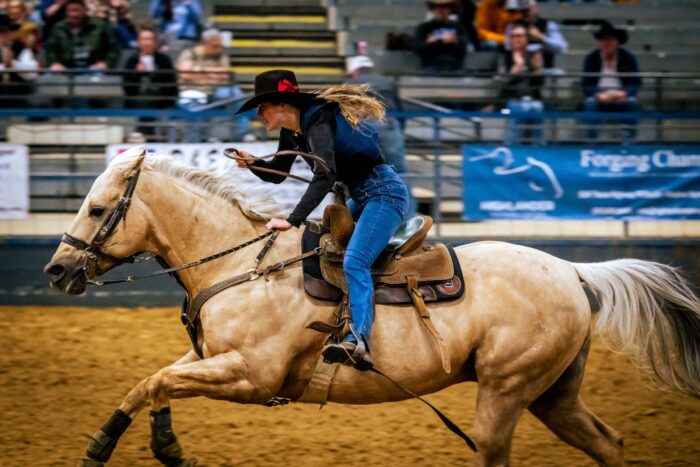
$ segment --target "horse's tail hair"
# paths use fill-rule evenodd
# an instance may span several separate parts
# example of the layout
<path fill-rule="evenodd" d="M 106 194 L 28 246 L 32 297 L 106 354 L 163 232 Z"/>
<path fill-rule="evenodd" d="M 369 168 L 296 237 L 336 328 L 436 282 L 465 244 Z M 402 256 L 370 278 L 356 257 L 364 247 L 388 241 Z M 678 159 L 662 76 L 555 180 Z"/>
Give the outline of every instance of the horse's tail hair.
<path fill-rule="evenodd" d="M 575 270 L 597 298 L 599 307 L 596 313 L 593 329 L 612 349 L 629 355 L 635 365 L 648 371 L 652 378 L 661 388 L 675 390 L 696 397 L 700 397 L 700 301 L 684 277 L 673 267 L 649 261 L 630 259 L 621 259 L 599 263 L 574 263 Z"/>

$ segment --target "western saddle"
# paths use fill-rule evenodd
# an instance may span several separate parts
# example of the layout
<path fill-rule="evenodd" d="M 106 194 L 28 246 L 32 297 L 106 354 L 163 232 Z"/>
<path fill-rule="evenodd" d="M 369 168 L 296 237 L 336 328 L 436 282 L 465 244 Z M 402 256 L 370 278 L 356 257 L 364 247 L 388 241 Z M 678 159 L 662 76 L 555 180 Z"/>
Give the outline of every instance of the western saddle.
<path fill-rule="evenodd" d="M 372 273 L 375 284 L 375 303 L 390 304 L 413 304 L 422 322 L 434 337 L 440 351 L 443 368 L 448 374 L 451 370 L 450 358 L 443 339 L 433 325 L 425 302 L 459 298 L 463 291 L 461 273 L 453 251 L 442 243 L 429 243 L 425 241 L 433 222 L 429 216 L 418 215 L 403 222 L 373 266 Z M 336 327 L 315 321 L 310 328 L 329 333 L 339 340 L 346 333 L 349 316 L 347 304 L 348 287 L 343 268 L 344 253 L 354 229 L 353 219 L 347 207 L 340 204 L 331 204 L 325 208 L 322 225 L 309 224 L 307 229 L 320 235 L 318 246 L 320 250 L 319 260 L 321 275 L 326 284 L 336 289 L 340 298 L 340 305 Z M 305 287 L 308 293 L 319 298 L 318 290 L 320 281 L 305 274 Z"/>

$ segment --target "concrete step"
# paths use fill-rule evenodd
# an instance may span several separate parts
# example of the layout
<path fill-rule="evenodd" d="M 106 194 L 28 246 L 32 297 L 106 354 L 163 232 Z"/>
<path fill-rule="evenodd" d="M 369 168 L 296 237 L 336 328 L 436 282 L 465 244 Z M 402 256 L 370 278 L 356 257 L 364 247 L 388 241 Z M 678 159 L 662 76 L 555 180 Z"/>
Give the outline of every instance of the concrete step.
<path fill-rule="evenodd" d="M 268 57 L 252 56 L 245 57 L 231 56 L 231 71 L 235 72 L 238 82 L 252 82 L 256 74 L 276 68 L 283 68 L 293 70 L 297 75 L 299 82 L 307 85 L 312 83 L 329 82 L 341 82 L 346 74 L 342 57 L 297 56 Z"/>
<path fill-rule="evenodd" d="M 553 3 L 541 3 L 537 5 L 541 16 L 548 19 L 555 20 L 564 25 L 569 24 L 583 24 L 587 22 L 597 22 L 604 19 L 616 24 L 640 25 L 661 23 L 679 25 L 689 25 L 697 22 L 698 14 L 697 5 L 690 5 L 685 2 L 674 2 L 673 7 L 643 3 L 635 4 L 616 4 L 566 3 L 557 2 Z"/>
<path fill-rule="evenodd" d="M 326 16 L 326 8 L 317 3 L 316 5 L 303 5 L 290 4 L 270 5 L 260 4 L 258 1 L 256 5 L 246 4 L 237 4 L 228 2 L 225 4 L 214 5 L 212 12 L 213 16 L 224 15 L 244 15 L 251 16 L 256 15 L 263 16 L 268 15 L 291 16 Z"/>
<path fill-rule="evenodd" d="M 255 4 L 258 6 L 277 7 L 281 6 L 288 7 L 317 7 L 322 4 L 322 0 L 256 0 Z M 219 0 L 215 2 L 212 2 L 212 8 L 215 9 L 221 6 L 225 6 L 246 7 L 251 5 L 250 0 Z"/>
<path fill-rule="evenodd" d="M 214 15 L 209 20 L 217 27 L 224 30 L 229 29 L 233 30 L 234 34 L 239 31 L 248 30 L 298 30 L 302 31 L 317 30 L 328 30 L 328 24 L 325 15 L 308 15 L 304 16 L 300 15 Z"/>
<path fill-rule="evenodd" d="M 317 57 L 324 56 L 337 56 L 336 45 L 334 41 L 324 42 L 305 41 L 295 40 L 275 40 L 271 41 L 253 40 L 236 40 L 233 47 L 227 51 L 230 57 L 282 57 L 292 57 L 297 56 L 301 53 L 312 55 Z"/>
<path fill-rule="evenodd" d="M 244 31 L 236 33 L 230 47 L 226 52 L 233 57 L 262 56 L 297 56 L 301 54 L 312 56 L 337 56 L 335 33 L 328 31 L 279 31 L 258 30 L 254 31 Z"/>

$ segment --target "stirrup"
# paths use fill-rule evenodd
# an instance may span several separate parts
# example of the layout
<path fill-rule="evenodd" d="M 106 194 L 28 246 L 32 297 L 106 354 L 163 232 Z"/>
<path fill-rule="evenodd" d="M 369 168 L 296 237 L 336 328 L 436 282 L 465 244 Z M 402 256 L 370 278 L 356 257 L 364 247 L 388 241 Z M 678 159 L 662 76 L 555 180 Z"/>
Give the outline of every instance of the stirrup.
<path fill-rule="evenodd" d="M 353 367 L 360 371 L 368 371 L 373 367 L 373 363 L 368 352 L 363 344 L 357 344 L 353 342 L 346 341 L 339 343 L 331 343 L 326 345 L 321 353 L 325 363 L 338 363 Z"/>

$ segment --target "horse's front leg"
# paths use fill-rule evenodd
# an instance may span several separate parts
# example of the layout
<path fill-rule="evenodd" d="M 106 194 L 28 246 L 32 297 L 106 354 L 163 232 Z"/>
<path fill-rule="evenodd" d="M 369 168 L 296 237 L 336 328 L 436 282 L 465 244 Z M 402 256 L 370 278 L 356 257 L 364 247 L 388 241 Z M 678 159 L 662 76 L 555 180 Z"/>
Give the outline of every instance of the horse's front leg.
<path fill-rule="evenodd" d="M 99 467 L 108 461 L 119 439 L 139 412 L 149 403 L 147 384 L 153 376 L 143 380 L 129 392 L 122 403 L 105 424 L 90 439 L 85 457 L 82 461 L 82 467 Z M 191 350 L 172 365 L 175 366 L 200 360 L 195 351 Z"/>
<path fill-rule="evenodd" d="M 198 361 L 164 368 L 147 380 L 148 397 L 151 403 L 152 449 L 156 458 L 168 466 L 182 466 L 189 465 L 180 458 L 181 450 L 171 426 L 170 411 L 170 399 L 200 396 L 243 403 L 264 403 L 275 395 L 283 380 L 282 368 L 267 364 L 262 372 L 250 367 L 239 352 L 231 351 Z"/>

